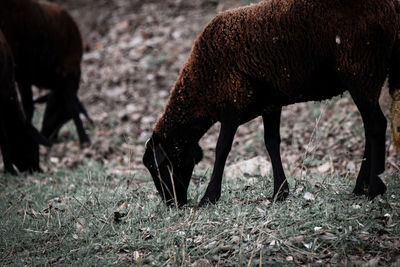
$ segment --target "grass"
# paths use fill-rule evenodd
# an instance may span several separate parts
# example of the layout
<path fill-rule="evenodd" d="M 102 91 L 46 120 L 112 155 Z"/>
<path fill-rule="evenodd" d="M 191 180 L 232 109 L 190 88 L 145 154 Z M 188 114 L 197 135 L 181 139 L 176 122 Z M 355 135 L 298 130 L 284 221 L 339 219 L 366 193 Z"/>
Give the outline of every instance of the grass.
<path fill-rule="evenodd" d="M 372 202 L 363 197 L 356 197 L 351 194 L 354 181 L 339 177 L 310 177 L 306 179 L 290 179 L 291 195 L 286 201 L 274 203 L 267 200 L 272 193 L 272 182 L 270 177 L 249 177 L 225 181 L 222 198 L 216 206 L 198 209 L 194 205 L 204 192 L 207 179 L 199 175 L 189 189 L 189 197 L 193 201 L 184 209 L 166 208 L 161 202 L 149 177 L 138 173 L 131 176 L 108 176 L 109 167 L 90 163 L 91 167 L 80 167 L 74 170 L 60 170 L 51 174 L 39 174 L 16 177 L 6 176 L 0 178 L 0 261 L 4 265 L 108 265 L 115 264 L 122 265 L 189 266 L 194 263 L 228 265 L 294 265 L 303 264 L 324 265 L 328 264 L 339 265 L 400 265 L 400 259 L 400 184 L 398 174 L 387 174 L 388 192 Z M 149 181 L 138 184 L 137 181 Z"/>
<path fill-rule="evenodd" d="M 145 57 L 146 65 L 146 69 L 153 69 L 161 65 L 167 58 L 167 54 L 166 52 L 162 52 L 161 55 L 157 56 L 153 55 L 149 55 Z"/>

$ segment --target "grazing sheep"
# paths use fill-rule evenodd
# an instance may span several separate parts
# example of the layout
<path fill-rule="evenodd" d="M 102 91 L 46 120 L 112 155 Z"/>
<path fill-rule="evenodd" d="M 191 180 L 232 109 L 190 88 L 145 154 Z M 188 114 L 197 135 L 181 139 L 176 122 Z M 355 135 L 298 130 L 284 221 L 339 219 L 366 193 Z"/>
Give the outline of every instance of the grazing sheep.
<path fill-rule="evenodd" d="M 5 171 L 16 175 L 15 165 L 19 171 L 40 171 L 39 162 L 39 143 L 49 145 L 48 143 L 37 131 L 30 123 L 26 121 L 18 100 L 14 77 L 14 64 L 10 48 L 9 48 L 1 31 L 0 32 L 0 144 L 4 165 Z"/>
<path fill-rule="evenodd" d="M 265 144 L 272 162 L 274 181 L 274 198 L 283 199 L 290 193 L 281 162 L 279 125 L 282 106 L 305 101 L 320 101 L 349 91 L 361 114 L 364 124 L 366 140 L 363 163 L 354 190 L 354 194 L 367 194 L 370 200 L 386 191 L 386 187 L 378 175 L 383 173 L 385 164 L 385 140 L 386 120 L 378 104 L 381 88 L 391 67 L 399 65 L 398 48 L 399 15 L 392 0 L 354 0 L 350 1 L 332 0 L 317 1 L 303 0 L 269 0 L 258 4 L 221 13 L 207 25 L 195 42 L 188 60 L 182 69 L 163 113 L 156 123 L 152 137 L 147 143 L 143 161 L 150 172 L 161 196 L 167 204 L 175 203 L 181 206 L 187 202 L 187 191 L 194 165 L 202 159 L 202 151 L 198 144 L 199 140 L 213 124 L 219 121 L 221 126 L 213 172 L 205 194 L 199 204 L 216 203 L 221 194 L 221 184 L 224 167 L 237 128 L 242 124 L 260 115 L 263 119 Z M 391 68 L 392 96 L 399 94 L 400 67 Z"/>
<path fill-rule="evenodd" d="M 72 118 L 76 126 L 81 144 L 90 143 L 89 138 L 84 129 L 79 114 L 82 113 L 90 120 L 85 109 L 77 96 L 81 72 L 80 66 L 83 50 L 83 44 L 79 29 L 70 15 L 56 4 L 31 0 L 0 0 L 0 26 L 10 46 L 14 56 L 16 65 L 16 78 L 21 96 L 24 109 L 27 119 L 31 121 L 34 109 L 34 102 L 32 96 L 32 85 L 52 90 L 47 96 L 37 101 L 47 101 L 42 128 L 42 133 L 48 138 L 55 139 L 59 130 L 66 122 Z"/>

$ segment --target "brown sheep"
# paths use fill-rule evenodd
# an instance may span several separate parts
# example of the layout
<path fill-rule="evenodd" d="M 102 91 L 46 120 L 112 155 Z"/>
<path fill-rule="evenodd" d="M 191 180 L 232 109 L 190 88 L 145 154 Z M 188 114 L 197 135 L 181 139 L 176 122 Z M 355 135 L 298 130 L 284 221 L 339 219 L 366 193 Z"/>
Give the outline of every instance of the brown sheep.
<path fill-rule="evenodd" d="M 391 68 L 391 92 L 394 97 L 398 92 L 400 75 L 397 34 L 400 28 L 399 15 L 392 0 L 354 0 L 350 1 L 332 0 L 317 1 L 303 0 L 269 0 L 257 4 L 221 13 L 207 25 L 195 42 L 188 60 L 181 71 L 163 113 L 156 123 L 151 139 L 147 142 L 143 162 L 150 172 L 157 188 L 165 203 L 182 205 L 187 202 L 187 191 L 194 165 L 202 159 L 202 151 L 198 144 L 199 140 L 213 124 L 220 121 L 221 129 L 216 148 L 216 156 L 213 172 L 205 194 L 199 204 L 216 203 L 221 194 L 221 184 L 224 167 L 237 128 L 242 124 L 258 116 L 263 117 L 265 144 L 272 162 L 274 181 L 274 198 L 283 199 L 290 193 L 281 162 L 279 125 L 282 106 L 305 101 L 320 101 L 349 91 L 361 114 L 364 124 L 366 140 L 363 163 L 353 192 L 358 195 L 365 194 L 371 199 L 386 191 L 386 186 L 378 176 L 385 170 L 385 140 L 386 120 L 377 102 L 383 84 Z"/>
<path fill-rule="evenodd" d="M 49 144 L 37 131 L 30 123 L 26 121 L 18 100 L 14 77 L 14 64 L 11 51 L 1 31 L 0 32 L 0 144 L 4 165 L 5 171 L 16 175 L 15 165 L 19 171 L 40 171 L 39 160 L 39 143 L 49 145 Z"/>
<path fill-rule="evenodd" d="M 89 138 L 84 129 L 79 114 L 82 113 L 90 120 L 85 109 L 77 96 L 81 72 L 80 64 L 83 52 L 83 44 L 79 29 L 74 21 L 67 11 L 52 3 L 30 0 L 0 0 L 0 26 L 12 50 L 16 65 L 16 78 L 21 96 L 24 109 L 27 119 L 31 121 L 34 109 L 34 102 L 32 96 L 32 85 L 52 90 L 48 96 L 36 102 L 47 101 L 42 127 L 42 132 L 47 138 L 55 139 L 59 130 L 66 122 L 72 118 L 76 126 L 81 144 L 90 142 Z"/>

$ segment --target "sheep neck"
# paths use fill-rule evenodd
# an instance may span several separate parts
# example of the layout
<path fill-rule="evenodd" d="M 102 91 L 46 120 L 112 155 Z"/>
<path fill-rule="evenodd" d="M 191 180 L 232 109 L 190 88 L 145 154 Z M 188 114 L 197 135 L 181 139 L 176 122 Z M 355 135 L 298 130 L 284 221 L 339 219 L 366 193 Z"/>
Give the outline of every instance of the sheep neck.
<path fill-rule="evenodd" d="M 154 131 L 156 134 L 166 140 L 176 139 L 197 142 L 213 124 L 213 120 L 208 111 L 207 103 L 203 103 L 201 95 L 201 91 L 192 86 L 187 86 L 187 81 L 180 79 L 175 85 L 173 91 L 172 89 L 170 98 L 164 112 L 157 122 Z"/>

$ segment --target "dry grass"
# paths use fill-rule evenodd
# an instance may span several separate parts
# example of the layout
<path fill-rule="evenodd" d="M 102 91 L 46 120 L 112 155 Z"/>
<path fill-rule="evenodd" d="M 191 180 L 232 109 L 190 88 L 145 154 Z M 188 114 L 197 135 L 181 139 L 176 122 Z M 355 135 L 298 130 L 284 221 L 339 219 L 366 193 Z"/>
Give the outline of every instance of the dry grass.
<path fill-rule="evenodd" d="M 390 188 L 384 196 L 371 202 L 363 197 L 356 197 L 351 194 L 354 181 L 341 177 L 311 176 L 306 179 L 289 179 L 292 191 L 290 197 L 284 202 L 271 203 L 267 198 L 272 195 L 271 177 L 243 177 L 226 182 L 223 187 L 223 195 L 218 205 L 200 209 L 194 207 L 205 189 L 205 177 L 197 178 L 198 186 L 192 186 L 189 193 L 192 203 L 182 209 L 168 209 L 161 202 L 149 177 L 138 177 L 134 175 L 129 177 L 108 175 L 110 168 L 94 165 L 88 169 L 60 170 L 50 175 L 39 175 L 24 177 L 1 177 L 0 199 L 1 205 L 0 261 L 4 264 L 29 265 L 69 264 L 100 265 L 118 264 L 187 266 L 196 263 L 219 265 L 251 265 L 280 263 L 287 265 L 310 264 L 317 265 L 374 264 L 381 265 L 399 264 L 400 246 L 400 186 L 399 177 L 393 174 L 385 176 Z"/>

